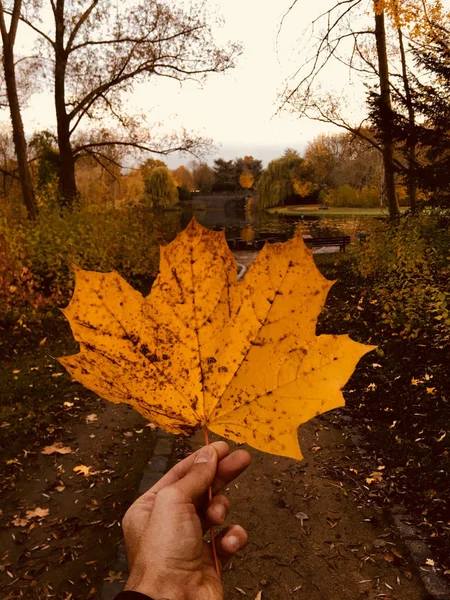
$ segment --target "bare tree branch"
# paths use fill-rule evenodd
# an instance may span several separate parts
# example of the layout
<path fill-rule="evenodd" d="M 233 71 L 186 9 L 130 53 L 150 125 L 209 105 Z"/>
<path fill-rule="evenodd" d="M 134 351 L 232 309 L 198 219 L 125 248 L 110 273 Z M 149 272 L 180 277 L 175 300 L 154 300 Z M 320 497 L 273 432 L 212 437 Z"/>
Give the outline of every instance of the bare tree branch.
<path fill-rule="evenodd" d="M 93 0 L 90 6 L 86 9 L 77 22 L 74 27 L 71 33 L 67 42 L 66 49 L 68 53 L 71 51 L 72 45 L 78 33 L 83 25 L 85 24 L 93 10 L 98 4 L 98 0 Z"/>

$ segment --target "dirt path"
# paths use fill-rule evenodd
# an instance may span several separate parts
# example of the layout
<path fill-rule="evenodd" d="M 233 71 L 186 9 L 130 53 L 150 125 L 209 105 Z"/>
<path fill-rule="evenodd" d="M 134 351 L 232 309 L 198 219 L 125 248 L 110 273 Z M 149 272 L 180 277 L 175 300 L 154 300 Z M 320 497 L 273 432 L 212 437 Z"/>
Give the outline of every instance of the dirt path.
<path fill-rule="evenodd" d="M 249 532 L 249 545 L 230 565 L 224 576 L 226 600 L 243 600 L 246 596 L 253 600 L 261 590 L 263 600 L 283 600 L 290 598 L 349 600 L 357 598 L 395 600 L 421 600 L 426 596 L 419 578 L 405 556 L 405 551 L 382 512 L 371 503 L 369 493 L 353 479 L 351 469 L 355 467 L 357 449 L 352 444 L 350 434 L 326 417 L 320 417 L 300 428 L 300 442 L 306 459 L 301 462 L 252 451 L 253 459 L 250 469 L 228 490 L 233 506 L 232 521 L 241 523 Z M 201 444 L 202 438 L 199 434 L 192 443 L 193 450 Z"/>

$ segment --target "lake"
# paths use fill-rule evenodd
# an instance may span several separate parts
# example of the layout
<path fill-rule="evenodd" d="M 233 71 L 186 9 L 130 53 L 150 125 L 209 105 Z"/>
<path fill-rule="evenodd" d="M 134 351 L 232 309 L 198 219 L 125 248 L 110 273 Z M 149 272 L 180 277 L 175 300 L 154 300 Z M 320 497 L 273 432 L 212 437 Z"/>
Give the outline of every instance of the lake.
<path fill-rule="evenodd" d="M 297 232 L 314 237 L 348 235 L 354 243 L 359 233 L 369 233 L 381 219 L 377 217 L 356 215 L 334 216 L 295 216 L 281 215 L 253 209 L 248 204 L 226 201 L 223 197 L 217 198 L 208 197 L 199 199 L 182 205 L 180 224 L 180 229 L 184 228 L 194 215 L 199 223 L 211 229 L 225 229 L 227 239 L 241 238 L 248 241 L 271 238 L 275 241 L 283 241 L 292 237 Z"/>

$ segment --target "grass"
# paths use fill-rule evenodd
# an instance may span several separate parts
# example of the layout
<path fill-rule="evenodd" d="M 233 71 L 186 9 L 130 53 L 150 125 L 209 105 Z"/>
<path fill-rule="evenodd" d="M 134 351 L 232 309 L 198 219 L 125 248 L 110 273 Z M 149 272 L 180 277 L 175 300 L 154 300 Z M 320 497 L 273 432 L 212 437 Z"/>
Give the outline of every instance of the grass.
<path fill-rule="evenodd" d="M 278 214 L 292 216 L 306 215 L 315 217 L 342 216 L 387 216 L 388 214 L 387 208 L 361 208 L 339 207 L 333 207 L 326 210 L 319 210 L 317 206 L 294 206 L 282 207 L 276 207 L 268 209 L 268 212 Z M 400 207 L 401 212 L 407 211 L 407 207 Z"/>

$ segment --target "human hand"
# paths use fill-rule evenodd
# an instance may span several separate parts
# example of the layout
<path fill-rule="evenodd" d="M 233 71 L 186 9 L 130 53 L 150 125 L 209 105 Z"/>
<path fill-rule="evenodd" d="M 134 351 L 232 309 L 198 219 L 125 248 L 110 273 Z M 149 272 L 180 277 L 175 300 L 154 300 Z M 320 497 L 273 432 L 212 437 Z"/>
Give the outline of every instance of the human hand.
<path fill-rule="evenodd" d="M 123 528 L 130 571 L 125 589 L 140 592 L 158 600 L 223 600 L 223 591 L 220 577 L 216 570 L 210 544 L 203 540 L 203 536 L 211 526 L 222 525 L 230 509 L 230 503 L 226 497 L 218 493 L 250 464 L 250 454 L 242 449 L 229 454 L 229 445 L 221 441 L 204 447 L 177 464 L 152 488 L 136 500 L 126 513 L 123 522 Z M 228 527 L 214 538 L 218 556 L 222 567 L 247 541 L 247 534 L 241 526 L 234 525 Z M 208 500 L 208 486 L 212 486 L 213 498 Z"/>

